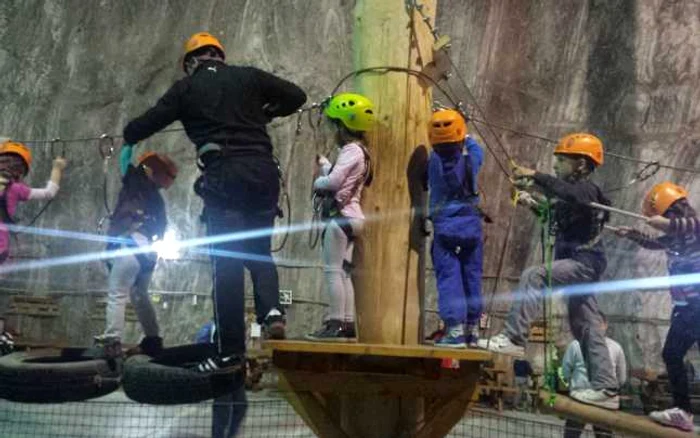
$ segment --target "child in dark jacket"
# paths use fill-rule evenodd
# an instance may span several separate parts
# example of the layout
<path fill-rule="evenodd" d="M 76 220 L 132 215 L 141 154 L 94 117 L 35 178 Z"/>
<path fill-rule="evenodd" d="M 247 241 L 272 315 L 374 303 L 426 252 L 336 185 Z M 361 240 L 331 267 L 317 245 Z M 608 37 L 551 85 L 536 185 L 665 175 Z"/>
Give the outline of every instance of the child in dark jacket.
<path fill-rule="evenodd" d="M 110 219 L 108 235 L 119 240 L 108 244 L 107 249 L 148 247 L 155 241 L 163 238 L 167 224 L 165 204 L 159 190 L 169 188 L 173 183 L 177 175 L 177 167 L 167 156 L 151 152 L 143 154 L 139 159 L 136 166 L 130 164 L 130 159 L 123 161 L 121 171 L 123 178 L 123 185 L 114 211 Z M 121 355 L 121 342 L 125 321 L 126 299 L 130 296 L 145 335 L 138 348 L 142 354 L 156 355 L 162 347 L 162 343 L 154 309 L 149 298 L 148 289 L 157 260 L 157 255 L 154 251 L 116 257 L 109 261 L 108 296 L 105 333 L 95 337 L 95 344 L 104 350 L 104 355 L 109 357 Z"/>
<path fill-rule="evenodd" d="M 687 199 L 688 193 L 684 188 L 670 182 L 663 182 L 654 186 L 646 196 L 643 202 L 643 214 L 649 217 L 648 224 L 666 233 L 660 237 L 653 237 L 638 230 L 627 227 L 619 227 L 617 234 L 632 240 L 645 248 L 653 250 L 665 250 L 667 257 L 669 276 L 675 276 L 700 273 L 700 221 Z M 670 327 L 663 349 L 662 356 L 667 368 L 674 404 L 674 408 L 651 412 L 650 417 L 656 422 L 687 431 L 693 431 L 693 416 L 689 393 L 688 379 L 684 364 L 684 357 L 690 349 L 700 341 L 700 285 L 696 281 L 671 286 L 670 291 L 674 306 L 672 311 Z"/>
<path fill-rule="evenodd" d="M 530 322 L 540 314 L 541 299 L 550 279 L 552 288 L 576 284 L 597 282 L 606 267 L 606 259 L 600 236 L 607 216 L 588 205 L 592 202 L 610 204 L 602 192 L 589 178 L 596 168 L 603 164 L 603 145 L 600 139 L 590 134 L 576 133 L 563 137 L 554 151 L 555 157 L 554 169 L 556 176 L 547 175 L 524 167 L 514 166 L 513 172 L 516 179 L 516 187 L 525 188 L 534 187 L 553 203 L 550 233 L 555 235 L 554 257 L 550 273 L 546 264 L 529 268 L 522 274 L 518 290 L 505 324 L 503 332 L 487 340 L 480 341 L 479 346 L 500 353 L 523 356 L 528 337 Z M 571 397 L 581 402 L 611 409 L 619 409 L 618 385 L 613 370 L 604 336 L 601 331 L 602 317 L 594 294 L 578 294 L 566 297 L 570 327 L 574 336 L 579 342 L 590 374 L 591 388 L 571 392 Z M 528 204 L 534 204 L 530 196 Z"/>

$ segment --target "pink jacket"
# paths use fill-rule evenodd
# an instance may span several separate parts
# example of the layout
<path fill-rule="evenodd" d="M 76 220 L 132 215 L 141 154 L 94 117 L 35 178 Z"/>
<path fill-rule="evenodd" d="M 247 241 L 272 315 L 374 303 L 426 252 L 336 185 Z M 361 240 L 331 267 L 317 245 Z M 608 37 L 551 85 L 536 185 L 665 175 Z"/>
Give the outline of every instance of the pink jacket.
<path fill-rule="evenodd" d="M 12 182 L 5 193 L 0 195 L 0 198 L 5 198 L 7 213 L 12 217 L 14 217 L 18 203 L 30 200 L 52 199 L 57 193 L 59 186 L 49 180 L 46 187 L 42 189 L 31 188 L 22 182 Z M 0 222 L 0 255 L 6 254 L 9 250 L 10 242 L 10 237 L 8 228 L 5 223 Z"/>
<path fill-rule="evenodd" d="M 342 147 L 333 167 L 323 166 L 321 170 L 322 175 L 315 180 L 313 186 L 314 190 L 324 190 L 334 192 L 336 200 L 341 207 L 342 216 L 355 219 L 364 219 L 365 217 L 360 206 L 360 201 L 367 169 L 367 165 L 362 147 L 355 143 L 348 143 Z"/>

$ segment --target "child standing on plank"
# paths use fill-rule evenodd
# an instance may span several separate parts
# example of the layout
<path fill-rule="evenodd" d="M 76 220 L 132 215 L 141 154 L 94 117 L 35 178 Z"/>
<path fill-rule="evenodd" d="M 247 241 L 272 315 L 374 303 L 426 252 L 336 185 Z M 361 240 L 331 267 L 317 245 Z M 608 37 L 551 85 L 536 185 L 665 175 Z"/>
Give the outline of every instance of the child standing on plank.
<path fill-rule="evenodd" d="M 123 185 L 114 211 L 110 219 L 108 236 L 122 240 L 108 244 L 107 249 L 147 247 L 165 234 L 167 219 L 164 201 L 160 193 L 160 189 L 167 189 L 173 184 L 178 172 L 176 165 L 167 156 L 151 152 L 141 155 L 136 166 L 131 164 L 131 148 L 125 148 L 120 157 L 120 167 Z M 145 335 L 139 346 L 139 353 L 153 356 L 158 354 L 162 348 L 162 339 L 159 335 L 159 329 L 155 313 L 148 294 L 148 289 L 157 260 L 157 254 L 153 252 L 147 252 L 116 257 L 108 264 L 110 271 L 108 282 L 108 300 L 106 314 L 106 328 L 103 334 L 95 337 L 95 344 L 108 357 L 116 357 L 121 355 L 121 341 L 124 329 L 127 296 L 130 296 Z"/>
<path fill-rule="evenodd" d="M 478 338 L 478 326 L 482 309 L 481 282 L 483 259 L 482 218 L 478 208 L 479 196 L 477 188 L 477 176 L 483 161 L 483 150 L 475 140 L 468 136 L 467 125 L 462 115 L 457 110 L 443 109 L 433 113 L 429 126 L 429 135 L 433 150 L 428 160 L 429 219 L 432 223 L 434 234 L 431 253 L 437 282 L 439 313 L 446 326 L 446 334 L 434 344 L 439 347 L 463 348 L 467 346 L 476 347 Z"/>
<path fill-rule="evenodd" d="M 66 166 L 66 161 L 63 157 L 54 159 L 50 178 L 45 188 L 31 188 L 24 183 L 23 179 L 29 171 L 32 163 L 32 153 L 23 143 L 8 140 L 0 144 L 0 263 L 4 263 L 9 256 L 10 236 L 7 224 L 13 224 L 15 213 L 18 203 L 33 200 L 49 200 L 54 198 L 58 191 L 63 171 Z"/>
<path fill-rule="evenodd" d="M 352 342 L 356 341 L 354 289 L 351 276 L 353 262 L 354 242 L 362 230 L 365 218 L 360 205 L 360 200 L 363 187 L 371 184 L 372 172 L 370 157 L 365 145 L 365 132 L 372 128 L 375 122 L 374 105 L 366 96 L 350 93 L 342 93 L 331 98 L 324 110 L 324 114 L 333 124 L 335 131 L 335 139 L 341 150 L 333 167 L 326 157 L 318 157 L 313 187 L 317 194 L 322 196 L 322 217 L 325 221 L 322 240 L 322 251 L 324 267 L 325 286 L 329 299 L 329 313 L 328 318 L 320 329 L 306 336 L 307 339 L 319 341 Z"/>
<path fill-rule="evenodd" d="M 528 337 L 530 322 L 540 314 L 542 296 L 550 279 L 552 288 L 568 285 L 597 282 L 605 269 L 607 263 L 600 235 L 607 217 L 588 205 L 591 201 L 610 205 L 602 190 L 589 179 L 598 166 L 603 165 L 603 145 L 600 139 L 590 134 L 576 133 L 563 137 L 555 149 L 554 177 L 514 164 L 513 173 L 516 178 L 516 187 L 537 189 L 545 196 L 553 201 L 551 233 L 555 234 L 554 260 L 551 264 L 551 273 L 547 264 L 532 267 L 525 270 L 521 277 L 517 293 L 502 332 L 488 340 L 479 341 L 479 346 L 500 353 L 523 356 Z M 577 401 L 610 409 L 619 409 L 618 387 L 601 327 L 602 317 L 594 294 L 578 294 L 567 297 L 569 321 L 574 337 L 579 341 L 591 382 L 591 388 L 573 391 L 570 396 Z"/>
<path fill-rule="evenodd" d="M 630 227 L 619 227 L 617 234 L 632 240 L 647 249 L 666 251 L 669 275 L 674 276 L 700 273 L 700 222 L 695 211 L 688 201 L 688 192 L 683 188 L 671 182 L 663 182 L 654 186 L 648 193 L 643 202 L 643 214 L 649 217 L 648 224 L 657 229 L 664 231 L 665 235 L 656 238 Z M 666 366 L 674 404 L 674 408 L 651 412 L 650 417 L 656 422 L 686 431 L 692 431 L 694 427 L 692 409 L 690 400 L 688 378 L 683 361 L 688 351 L 700 341 L 700 285 L 696 280 L 689 284 L 682 284 L 671 287 L 670 292 L 674 306 L 672 312 L 669 330 L 664 345 L 662 356 Z"/>

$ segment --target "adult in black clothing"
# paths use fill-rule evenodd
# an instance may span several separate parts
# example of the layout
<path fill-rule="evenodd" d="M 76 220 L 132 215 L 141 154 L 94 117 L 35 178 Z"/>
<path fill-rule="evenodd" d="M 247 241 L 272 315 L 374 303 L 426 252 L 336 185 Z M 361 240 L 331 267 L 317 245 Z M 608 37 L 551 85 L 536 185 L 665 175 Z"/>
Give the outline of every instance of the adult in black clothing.
<path fill-rule="evenodd" d="M 222 242 L 212 244 L 214 314 L 218 334 L 218 355 L 199 364 L 198 369 L 203 372 L 216 372 L 237 368 L 245 352 L 244 289 L 244 266 L 250 271 L 253 283 L 258 322 L 264 325 L 268 338 L 284 339 L 284 318 L 279 301 L 278 275 L 271 254 L 271 230 L 274 225 L 280 188 L 278 167 L 272 153 L 272 144 L 265 127 L 273 118 L 293 114 L 306 100 L 306 94 L 296 85 L 256 68 L 226 65 L 223 45 L 209 33 L 197 33 L 186 42 L 183 68 L 188 76 L 176 82 L 156 104 L 142 115 L 128 123 L 123 133 L 127 149 L 177 120 L 181 121 L 188 136 L 197 148 L 198 161 L 202 174 L 195 184 L 195 191 L 204 201 L 208 236 L 235 234 Z M 250 236 L 245 233 L 253 230 L 263 230 Z"/>

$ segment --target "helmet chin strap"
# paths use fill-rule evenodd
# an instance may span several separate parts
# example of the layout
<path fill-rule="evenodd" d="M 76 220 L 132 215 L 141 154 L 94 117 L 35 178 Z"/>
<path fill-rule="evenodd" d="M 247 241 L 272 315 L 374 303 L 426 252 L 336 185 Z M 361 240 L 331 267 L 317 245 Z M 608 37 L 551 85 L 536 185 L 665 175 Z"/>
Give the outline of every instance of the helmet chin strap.
<path fill-rule="evenodd" d="M 195 72 L 202 63 L 209 60 L 213 60 L 224 61 L 222 57 L 217 55 L 213 55 L 206 53 L 208 54 L 204 54 L 197 56 L 191 56 L 185 63 L 185 70 L 187 75 L 190 76 Z"/>
<path fill-rule="evenodd" d="M 200 64 L 200 60 L 196 57 L 190 57 L 185 63 L 185 71 L 188 76 L 190 76 L 196 71 Z"/>

